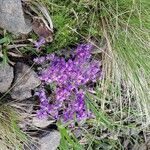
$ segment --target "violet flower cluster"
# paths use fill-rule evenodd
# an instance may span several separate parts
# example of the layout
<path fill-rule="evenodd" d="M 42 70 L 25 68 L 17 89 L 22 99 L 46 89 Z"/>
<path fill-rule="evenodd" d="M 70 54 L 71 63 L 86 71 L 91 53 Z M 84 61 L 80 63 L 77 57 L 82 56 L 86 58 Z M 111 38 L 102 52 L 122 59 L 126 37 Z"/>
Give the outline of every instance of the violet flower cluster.
<path fill-rule="evenodd" d="M 92 113 L 86 108 L 85 99 L 85 94 L 87 87 L 87 83 L 91 82 L 95 82 L 98 77 L 100 77 L 101 73 L 99 61 L 93 60 L 91 56 L 92 45 L 86 44 L 82 44 L 77 47 L 73 52 L 70 57 L 71 58 L 66 59 L 55 54 L 50 54 L 46 56 L 36 58 L 34 61 L 39 65 L 41 65 L 41 69 L 39 72 L 39 77 L 42 82 L 40 89 L 36 93 L 40 100 L 40 110 L 38 110 L 37 114 L 39 118 L 48 117 L 49 115 L 55 119 L 60 120 L 64 122 L 75 120 L 78 122 L 82 120 L 86 120 L 92 116 Z M 51 87 L 51 89 L 46 89 L 47 85 Z"/>

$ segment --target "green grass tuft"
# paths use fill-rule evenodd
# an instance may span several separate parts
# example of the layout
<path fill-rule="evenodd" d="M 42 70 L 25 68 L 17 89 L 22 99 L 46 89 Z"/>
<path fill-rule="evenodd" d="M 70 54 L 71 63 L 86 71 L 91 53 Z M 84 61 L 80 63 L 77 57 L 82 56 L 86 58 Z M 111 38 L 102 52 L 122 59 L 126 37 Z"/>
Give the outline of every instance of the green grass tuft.
<path fill-rule="evenodd" d="M 24 145 L 27 141 L 27 138 L 25 134 L 19 128 L 17 124 L 19 120 L 20 117 L 19 116 L 16 112 L 12 107 L 8 106 L 2 104 L 0 107 L 0 124 L 1 128 L 0 133 L 0 140 L 1 146 L 0 148 L 6 149 L 10 149 L 21 150 L 23 149 L 23 143 Z"/>

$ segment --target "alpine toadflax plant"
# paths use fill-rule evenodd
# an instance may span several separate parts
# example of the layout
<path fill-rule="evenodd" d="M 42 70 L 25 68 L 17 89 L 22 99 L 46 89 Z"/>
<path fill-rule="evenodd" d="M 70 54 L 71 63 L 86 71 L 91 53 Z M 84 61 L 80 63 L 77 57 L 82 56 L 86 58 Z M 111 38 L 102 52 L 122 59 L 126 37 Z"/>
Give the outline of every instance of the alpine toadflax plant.
<path fill-rule="evenodd" d="M 36 93 L 40 100 L 40 109 L 37 113 L 38 117 L 41 118 L 49 116 L 49 115 L 55 119 L 65 122 L 76 120 L 78 122 L 82 120 L 86 120 L 92 116 L 91 112 L 87 110 L 85 102 L 85 94 L 88 87 L 87 86 L 88 83 L 95 82 L 97 78 L 99 78 L 101 74 L 99 62 L 95 60 L 93 60 L 91 56 L 92 46 L 88 44 L 82 44 L 77 47 L 71 54 L 70 58 L 66 59 L 55 54 L 51 54 L 46 56 L 36 58 L 34 61 L 39 65 L 41 65 L 41 68 L 39 72 L 39 77 L 42 82 L 42 85 Z"/>

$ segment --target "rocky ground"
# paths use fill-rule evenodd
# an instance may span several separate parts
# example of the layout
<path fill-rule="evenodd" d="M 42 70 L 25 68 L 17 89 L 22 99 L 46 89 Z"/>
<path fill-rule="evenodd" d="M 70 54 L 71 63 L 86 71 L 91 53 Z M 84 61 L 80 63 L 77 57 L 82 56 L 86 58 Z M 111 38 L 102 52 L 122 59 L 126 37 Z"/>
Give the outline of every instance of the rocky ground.
<path fill-rule="evenodd" d="M 36 142 L 31 144 L 33 145 L 29 145 L 29 147 L 25 146 L 25 150 L 34 150 L 38 149 L 43 150 L 49 150 L 47 149 L 55 150 L 59 146 L 60 140 L 60 135 L 55 125 L 50 125 L 55 121 L 44 119 L 46 120 L 41 120 L 36 117 L 35 111 L 35 107 L 37 102 L 34 96 L 34 89 L 40 85 L 40 81 L 32 66 L 28 66 L 28 62 L 21 61 L 14 61 L 16 62 L 3 64 L 3 62 L 0 62 L 0 91 L 1 99 L 6 99 L 4 98 L 9 97 L 9 101 L 10 105 L 14 107 L 18 111 L 20 112 L 23 118 L 21 123 L 20 121 L 19 124 L 20 128 L 31 136 Z M 32 30 L 31 17 L 24 15 L 22 4 L 21 0 L 0 0 L 0 27 L 3 28 L 16 35 L 21 35 L 29 33 Z M 3 57 L 2 51 L 3 47 L 0 45 L 0 53 Z M 35 28 L 34 26 L 34 30 L 38 30 Z"/>
<path fill-rule="evenodd" d="M 0 63 L 1 66 L 0 71 L 0 92 L 2 96 L 3 96 L 5 92 L 5 96 L 3 97 L 7 97 L 7 95 L 11 95 L 9 101 L 10 105 L 17 109 L 21 113 L 23 118 L 24 118 L 22 122 L 19 122 L 19 125 L 22 130 L 29 133 L 31 137 L 32 135 L 34 140 L 35 139 L 36 143 L 32 145 L 29 146 L 31 147 L 25 147 L 26 150 L 34 150 L 38 149 L 43 150 L 47 150 L 51 147 L 51 150 L 55 150 L 59 145 L 60 141 L 60 135 L 55 125 L 50 125 L 54 123 L 54 121 L 45 119 L 46 120 L 41 120 L 36 117 L 35 115 L 35 111 L 34 109 L 36 101 L 34 97 L 33 98 L 33 94 L 32 90 L 36 88 L 40 83 L 40 82 L 34 70 L 29 66 L 23 63 L 19 62 L 17 62 L 13 67 L 8 64 L 4 65 L 5 64 Z"/>

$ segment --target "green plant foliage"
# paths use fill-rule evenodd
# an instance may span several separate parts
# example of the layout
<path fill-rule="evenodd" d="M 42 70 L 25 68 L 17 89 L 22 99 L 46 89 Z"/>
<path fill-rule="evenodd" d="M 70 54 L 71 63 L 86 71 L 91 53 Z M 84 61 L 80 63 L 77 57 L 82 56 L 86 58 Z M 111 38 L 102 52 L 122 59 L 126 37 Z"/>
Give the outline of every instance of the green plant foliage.
<path fill-rule="evenodd" d="M 64 48 L 68 48 L 77 43 L 87 42 L 90 39 L 99 47 L 102 38 L 106 39 L 106 49 L 101 52 L 102 58 L 102 68 L 104 76 L 101 82 L 97 86 L 95 90 L 95 94 L 88 96 L 87 105 L 96 114 L 96 120 L 92 121 L 98 125 L 91 131 L 87 131 L 91 135 L 89 138 L 92 144 L 88 144 L 88 149 L 109 149 L 125 149 L 119 139 L 119 135 L 125 137 L 129 136 L 129 130 L 143 131 L 142 127 L 148 127 L 150 122 L 149 116 L 150 114 L 150 102 L 149 98 L 150 84 L 150 60 L 149 62 L 150 54 L 150 45 L 149 47 L 150 39 L 150 0 L 74 0 L 69 1 L 65 0 L 61 1 L 57 0 L 50 1 L 44 0 L 43 3 L 47 4 L 53 20 L 56 31 L 55 33 L 54 42 L 46 49 L 50 52 Z M 103 128 L 109 130 L 109 134 L 115 135 L 117 140 L 112 140 L 108 137 L 101 140 L 97 140 L 98 136 L 97 130 L 103 130 Z M 132 135 L 130 139 L 131 145 L 140 138 L 136 133 L 134 138 Z M 94 137 L 92 141 L 90 137 Z"/>
<path fill-rule="evenodd" d="M 19 118 L 20 118 L 16 112 L 12 107 L 8 106 L 6 106 L 2 104 L 0 107 L 0 124 L 1 128 L 0 133 L 0 142 L 2 147 L 6 147 L 12 149 L 22 150 L 23 148 L 23 143 L 24 145 L 27 141 L 27 138 L 25 134 L 20 130 L 17 124 L 19 120 Z"/>

